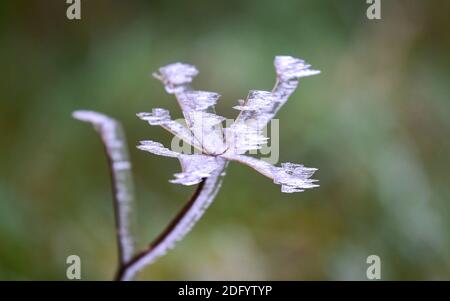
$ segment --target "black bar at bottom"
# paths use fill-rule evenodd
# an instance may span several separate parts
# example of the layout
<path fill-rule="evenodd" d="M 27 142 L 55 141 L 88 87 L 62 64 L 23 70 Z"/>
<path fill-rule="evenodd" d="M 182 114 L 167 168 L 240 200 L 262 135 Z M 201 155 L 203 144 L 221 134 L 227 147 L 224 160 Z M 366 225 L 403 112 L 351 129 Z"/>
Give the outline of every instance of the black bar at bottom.
<path fill-rule="evenodd" d="M 333 297 L 340 296 L 345 296 L 385 298 L 392 293 L 401 293 L 403 297 L 411 296 L 418 297 L 431 297 L 443 293 L 448 292 L 450 287 L 449 282 L 396 282 L 374 281 L 352 282 L 331 282 L 271 281 L 171 281 L 129 282 L 94 282 L 76 281 L 54 282 L 0 282 L 0 290 L 3 296 L 11 295 L 15 297 L 19 297 L 24 294 L 36 297 L 40 295 L 47 297 L 54 296 L 60 298 L 85 298 L 97 294 L 103 297 L 123 298 L 129 301 L 131 297 L 141 300 L 152 300 L 157 297 L 178 298 L 188 298 L 195 297 L 196 300 L 221 298 L 252 297 L 267 299 L 272 298 L 288 297 L 301 299 L 309 295 L 314 297 L 329 296 Z"/>

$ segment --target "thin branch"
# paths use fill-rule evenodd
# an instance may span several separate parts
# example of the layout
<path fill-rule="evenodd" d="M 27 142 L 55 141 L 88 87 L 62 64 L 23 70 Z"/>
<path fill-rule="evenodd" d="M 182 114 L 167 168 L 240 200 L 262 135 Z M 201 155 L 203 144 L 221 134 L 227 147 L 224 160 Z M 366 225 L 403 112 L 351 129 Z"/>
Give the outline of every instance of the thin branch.
<path fill-rule="evenodd" d="M 119 268 L 128 263 L 134 254 L 133 220 L 131 217 L 134 212 L 134 190 L 131 169 L 125 135 L 122 126 L 118 121 L 103 114 L 91 111 L 74 111 L 73 117 L 82 121 L 91 123 L 99 134 L 104 145 L 108 160 L 112 182 L 114 209 L 119 258 Z"/>
<path fill-rule="evenodd" d="M 172 249 L 178 241 L 182 240 L 185 236 L 193 227 L 196 223 L 203 215 L 206 210 L 213 201 L 219 190 L 221 185 L 227 164 L 227 161 L 221 160 L 220 167 L 210 176 L 202 181 L 198 186 L 196 191 L 188 202 L 170 223 L 166 228 L 150 245 L 148 249 L 138 254 L 127 264 L 122 267 L 116 277 L 116 280 L 122 280 L 126 281 L 131 280 L 143 269 L 152 263 L 158 258 L 166 254 L 168 250 Z"/>
<path fill-rule="evenodd" d="M 191 198 L 166 228 L 150 245 L 147 249 L 133 256 L 134 252 L 134 244 L 131 229 L 130 214 L 134 197 L 130 163 L 123 130 L 119 122 L 105 115 L 90 111 L 77 111 L 72 115 L 77 119 L 91 123 L 98 132 L 105 147 L 109 163 L 111 174 L 114 197 L 114 204 L 120 261 L 116 280 L 132 280 L 140 271 L 173 248 L 177 242 L 183 239 L 201 217 L 212 202 L 217 194 L 221 184 L 227 164 L 226 160 L 218 158 L 220 166 L 210 176 L 202 181 Z"/>

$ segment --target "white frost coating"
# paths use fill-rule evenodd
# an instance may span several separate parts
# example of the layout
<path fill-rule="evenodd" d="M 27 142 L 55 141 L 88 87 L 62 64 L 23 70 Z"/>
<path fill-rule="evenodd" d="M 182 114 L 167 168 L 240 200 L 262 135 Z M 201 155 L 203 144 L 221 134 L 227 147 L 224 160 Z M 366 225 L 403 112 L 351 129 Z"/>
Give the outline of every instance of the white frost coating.
<path fill-rule="evenodd" d="M 273 118 L 278 111 L 281 107 L 288 99 L 290 95 L 294 92 L 297 87 L 299 82 L 299 78 L 304 77 L 315 75 L 320 73 L 320 71 L 310 69 L 310 65 L 306 64 L 303 60 L 289 56 L 276 56 L 274 63 L 277 75 L 277 81 L 272 91 L 273 95 L 277 98 L 277 102 L 276 102 L 271 110 L 267 112 Z"/>
<path fill-rule="evenodd" d="M 165 86 L 167 92 L 171 94 L 178 93 L 186 90 L 186 86 L 191 83 L 193 78 L 198 75 L 198 71 L 195 66 L 190 65 L 181 63 L 175 63 L 166 66 L 159 69 L 159 73 L 154 73 L 153 76 L 163 82 Z"/>
<path fill-rule="evenodd" d="M 297 192 L 301 192 L 305 189 L 315 188 L 320 186 L 317 184 L 313 184 L 318 181 L 310 178 L 314 173 L 318 169 L 314 168 L 307 168 L 300 164 L 288 163 L 282 163 L 282 167 L 275 167 L 274 174 L 273 172 L 274 178 L 273 176 L 274 183 L 282 185 L 282 192 L 288 193 Z"/>
<path fill-rule="evenodd" d="M 113 167 L 116 171 L 117 170 L 131 169 L 131 163 L 128 161 L 116 161 L 118 162 L 113 162 Z"/>
<path fill-rule="evenodd" d="M 202 149 L 204 153 L 209 154 L 219 154 L 225 152 L 225 144 L 222 123 L 225 119 L 224 117 L 211 113 L 200 111 L 191 111 L 189 115 L 191 125 L 190 128 L 193 134 L 197 141 L 202 145 Z"/>
<path fill-rule="evenodd" d="M 297 87 L 300 78 L 320 73 L 320 71 L 310 69 L 310 65 L 306 64 L 303 60 L 289 56 L 276 56 L 274 62 L 277 77 L 277 81 L 272 91 L 250 90 L 246 100 L 240 100 L 238 105 L 233 107 L 241 112 L 230 127 L 223 129 L 222 124 L 224 118 L 214 113 L 214 106 L 219 98 L 219 94 L 212 92 L 191 90 L 190 85 L 194 77 L 198 74 L 198 70 L 192 65 L 177 63 L 160 68 L 155 77 L 163 82 L 167 91 L 176 95 L 177 99 L 187 123 L 188 127 L 180 138 L 201 150 L 203 155 L 189 159 L 188 155 L 177 155 L 159 145 L 139 146 L 138 148 L 162 155 L 179 158 L 183 166 L 190 166 L 184 169 L 182 173 L 175 174 L 175 178 L 172 183 L 188 185 L 199 183 L 203 177 L 207 177 L 214 168 L 208 156 L 215 158 L 221 157 L 228 160 L 234 160 L 249 165 L 282 186 L 282 192 L 299 192 L 309 188 L 317 187 L 316 181 L 310 178 L 316 169 L 307 168 L 302 165 L 284 163 L 281 167 L 276 167 L 254 158 L 243 156 L 239 156 L 250 150 L 260 149 L 269 139 L 262 134 L 263 129 L 287 100 Z M 157 124 L 169 128 L 167 124 L 171 122 L 169 112 L 163 109 L 155 109 L 150 113 L 141 113 L 137 115 L 151 124 Z"/>
<path fill-rule="evenodd" d="M 220 166 L 216 157 L 201 155 L 183 155 L 179 157 L 182 166 L 183 172 L 175 174 L 175 179 L 169 182 L 176 184 L 188 185 L 192 185 L 200 183 L 204 178 L 211 176 L 213 172 L 219 168 Z"/>
<path fill-rule="evenodd" d="M 230 127 L 225 129 L 225 134 L 227 146 L 227 152 L 242 154 L 250 150 L 260 149 L 262 145 L 266 144 L 269 138 L 265 137 L 260 129 L 256 126 L 254 124 L 251 119 L 245 122 L 235 123 Z"/>
<path fill-rule="evenodd" d="M 180 158 L 181 154 L 170 150 L 170 149 L 164 147 L 161 143 L 149 140 L 143 140 L 145 141 L 140 141 L 140 145 L 137 146 L 137 148 L 154 154 L 169 157 Z"/>
<path fill-rule="evenodd" d="M 167 113 L 160 111 L 138 115 L 141 118 L 153 122 L 153 118 L 157 117 L 156 121 L 186 142 L 205 153 L 214 154 L 224 151 L 223 134 L 221 125 L 210 123 L 216 121 L 220 123 L 223 117 L 218 116 L 214 114 L 214 106 L 217 102 L 220 96 L 218 93 L 205 91 L 196 91 L 191 89 L 190 84 L 193 78 L 198 74 L 198 70 L 194 66 L 182 63 L 176 63 L 165 66 L 159 69 L 159 73 L 153 75 L 163 83 L 167 92 L 175 95 L 181 108 L 189 130 L 182 130 L 172 122 L 168 124 L 169 117 Z M 199 123 L 199 114 L 205 113 L 201 116 L 202 120 Z M 180 135 L 173 130 L 178 130 L 182 132 Z M 191 132 L 189 135 L 187 131 Z"/>
<path fill-rule="evenodd" d="M 319 187 L 319 185 L 313 183 L 318 181 L 310 178 L 317 169 L 315 168 L 307 168 L 300 164 L 288 163 L 282 163 L 280 167 L 273 166 L 265 161 L 259 160 L 252 157 L 242 155 L 230 154 L 223 154 L 227 159 L 239 162 L 247 165 L 269 178 L 273 180 L 274 183 L 282 185 L 281 190 L 286 193 L 301 192 L 310 188 Z"/>
<path fill-rule="evenodd" d="M 158 155 L 169 157 L 179 158 L 183 172 L 174 174 L 175 179 L 169 181 L 172 183 L 186 185 L 194 185 L 200 183 L 203 179 L 208 177 L 219 167 L 217 161 L 216 157 L 195 154 L 193 155 L 186 155 L 172 151 L 165 147 L 160 143 L 149 140 L 139 142 L 142 143 L 136 148 Z"/>
<path fill-rule="evenodd" d="M 154 108 L 151 113 L 143 112 L 136 115 L 141 119 L 146 121 L 151 125 L 163 125 L 168 122 L 171 121 L 169 111 L 161 108 Z"/>
<path fill-rule="evenodd" d="M 220 97 L 220 94 L 214 92 L 202 91 L 187 91 L 184 95 L 183 101 L 185 106 L 191 110 L 198 111 L 203 111 L 215 105 Z"/>
<path fill-rule="evenodd" d="M 201 116 L 207 120 L 204 121 L 209 123 L 214 120 L 218 120 L 217 123 L 220 123 L 224 118 L 215 114 L 214 107 L 218 100 L 220 96 L 219 94 L 213 92 L 203 91 L 196 91 L 187 89 L 182 92 L 176 94 L 177 99 L 189 128 L 193 131 L 192 127 L 194 122 L 194 118 Z M 194 131 L 194 135 L 196 134 Z"/>
<path fill-rule="evenodd" d="M 185 126 L 178 122 L 170 119 L 170 114 L 168 110 L 163 109 L 159 108 L 154 108 L 151 113 L 145 112 L 138 113 L 137 116 L 141 119 L 147 121 L 151 125 L 159 125 L 184 141 L 198 149 L 201 149 L 201 146 L 195 138 L 191 131 L 185 127 Z"/>
<path fill-rule="evenodd" d="M 124 264 L 130 260 L 134 253 L 134 242 L 132 234 L 132 222 L 129 218 L 133 211 L 133 202 L 134 198 L 133 185 L 131 173 L 131 164 L 128 158 L 128 154 L 125 139 L 121 125 L 114 119 L 103 114 L 92 111 L 75 111 L 72 116 L 81 121 L 91 123 L 100 135 L 106 149 L 109 158 L 111 162 L 111 170 L 115 194 L 114 199 L 117 207 L 116 218 L 118 238 L 120 254 L 120 261 Z"/>
<path fill-rule="evenodd" d="M 232 107 L 241 111 L 255 111 L 257 112 L 271 108 L 270 107 L 272 102 L 276 101 L 276 98 L 272 94 L 272 92 L 267 91 L 255 90 L 251 90 L 248 95 L 246 100 L 239 100 L 240 105 Z"/>
<path fill-rule="evenodd" d="M 277 77 L 277 81 L 272 91 L 272 92 L 254 90 L 250 91 L 246 101 L 235 108 L 242 110 L 235 123 L 237 124 L 250 119 L 259 121 L 254 125 L 259 129 L 263 129 L 288 99 L 290 95 L 294 92 L 297 87 L 299 82 L 299 78 L 319 74 L 320 71 L 310 69 L 310 65 L 307 64 L 302 60 L 289 56 L 276 56 L 274 61 Z"/>
<path fill-rule="evenodd" d="M 287 80 L 303 77 L 319 74 L 321 71 L 310 69 L 311 65 L 305 63 L 305 61 L 300 59 L 289 56 L 276 56 L 274 63 L 276 71 L 280 79 L 284 81 Z"/>

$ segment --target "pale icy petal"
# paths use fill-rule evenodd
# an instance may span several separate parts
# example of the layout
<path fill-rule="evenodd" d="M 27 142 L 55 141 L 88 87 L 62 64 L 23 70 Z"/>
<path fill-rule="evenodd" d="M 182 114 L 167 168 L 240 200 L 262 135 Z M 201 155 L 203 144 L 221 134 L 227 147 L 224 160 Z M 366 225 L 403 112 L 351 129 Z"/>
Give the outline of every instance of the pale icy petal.
<path fill-rule="evenodd" d="M 160 108 L 154 108 L 151 113 L 145 112 L 138 113 L 137 116 L 141 119 L 146 121 L 151 125 L 162 125 L 172 120 L 170 118 L 170 114 L 168 110 Z"/>
<path fill-rule="evenodd" d="M 192 185 L 200 183 L 203 179 L 208 177 L 219 167 L 218 162 L 216 157 L 201 155 L 183 155 L 179 157 L 182 166 L 183 172 L 174 174 L 175 179 L 169 181 L 172 183 L 186 185 Z"/>
<path fill-rule="evenodd" d="M 137 116 L 141 119 L 147 121 L 151 125 L 159 125 L 173 134 L 186 142 L 191 145 L 201 150 L 201 146 L 195 138 L 191 131 L 185 127 L 185 126 L 178 122 L 170 119 L 170 115 L 169 111 L 164 109 L 158 108 L 154 108 L 151 113 L 145 112 L 138 113 Z"/>
<path fill-rule="evenodd" d="M 311 65 L 305 63 L 305 61 L 300 59 L 289 56 L 276 56 L 274 63 L 277 74 L 280 80 L 286 81 L 292 79 L 297 79 L 301 77 L 304 77 L 319 74 L 321 71 L 310 69 Z"/>
<path fill-rule="evenodd" d="M 197 154 L 189 155 L 178 153 L 166 148 L 160 143 L 149 140 L 141 141 L 137 148 L 154 154 L 174 158 L 178 158 L 181 164 L 182 172 L 174 174 L 175 179 L 169 181 L 172 183 L 186 185 L 192 185 L 200 183 L 205 178 L 209 177 L 219 166 L 219 161 L 223 160 L 217 157 Z"/>
<path fill-rule="evenodd" d="M 281 190 L 286 193 L 300 192 L 310 188 L 318 187 L 320 185 L 314 184 L 318 181 L 310 178 L 317 169 L 304 167 L 303 165 L 291 163 L 282 163 L 281 167 L 272 166 L 272 165 L 262 160 L 247 156 L 226 153 L 221 156 L 229 160 L 237 161 L 247 165 L 269 178 L 273 180 L 275 184 L 282 185 Z"/>
<path fill-rule="evenodd" d="M 219 94 L 213 92 L 201 91 L 186 91 L 177 95 L 178 100 L 183 111 L 184 116 L 188 126 L 196 139 L 202 147 L 203 152 L 211 154 L 217 154 L 224 151 L 224 145 L 222 121 L 226 119 L 214 113 L 214 106 L 219 98 Z"/>
<path fill-rule="evenodd" d="M 202 111 L 192 111 L 189 116 L 191 123 L 191 129 L 196 139 L 202 145 L 204 153 L 213 154 L 219 154 L 225 152 L 225 147 L 223 130 L 222 123 L 225 119 L 224 117 L 216 115 L 211 113 L 207 113 Z"/>
<path fill-rule="evenodd" d="M 233 107 L 241 111 L 235 122 L 237 124 L 246 122 L 251 119 L 256 129 L 260 129 L 264 128 L 273 116 L 271 113 L 274 109 L 277 104 L 278 99 L 274 96 L 272 92 L 267 91 L 255 90 L 251 90 L 248 95 L 245 101 L 240 100 L 240 105 Z"/>
<path fill-rule="evenodd" d="M 138 149 L 146 151 L 154 154 L 168 157 L 179 158 L 182 154 L 173 151 L 163 146 L 161 143 L 150 140 L 143 140 L 145 141 L 140 141 L 140 145 L 137 146 Z"/>
<path fill-rule="evenodd" d="M 230 127 L 225 129 L 227 152 L 230 152 L 238 154 L 243 154 L 249 150 L 253 150 L 260 149 L 262 145 L 267 144 L 268 138 L 263 135 L 261 130 L 256 126 L 252 125 L 254 120 L 249 120 L 245 122 L 235 123 Z"/>
<path fill-rule="evenodd" d="M 288 99 L 290 95 L 294 92 L 297 87 L 299 82 L 299 78 L 314 75 L 320 73 L 320 71 L 310 69 L 310 65 L 307 64 L 302 60 L 289 56 L 277 56 L 274 61 L 277 77 L 277 81 L 274 88 L 271 92 L 254 90 L 250 91 L 246 101 L 242 102 L 237 106 L 235 108 L 242 111 L 241 112 L 234 123 L 241 123 L 251 119 L 255 120 L 253 125 L 258 129 L 263 129 L 270 121 L 275 116 L 277 112 Z"/>
<path fill-rule="evenodd" d="M 175 63 L 160 68 L 158 73 L 153 73 L 154 77 L 158 79 L 164 83 L 167 92 L 171 94 L 178 93 L 188 89 L 189 85 L 192 81 L 194 77 L 198 75 L 198 71 L 195 66 L 190 65 L 182 63 Z"/>
<path fill-rule="evenodd" d="M 217 102 L 220 97 L 220 94 L 214 92 L 202 91 L 198 91 L 192 90 L 194 91 L 187 91 L 184 93 L 183 104 L 189 109 L 195 111 L 205 111 L 209 108 L 214 106 Z"/>
<path fill-rule="evenodd" d="M 224 136 L 222 126 L 218 124 L 223 120 L 222 117 L 215 115 L 214 106 L 221 95 L 217 93 L 205 91 L 196 91 L 191 89 L 190 84 L 192 80 L 198 73 L 197 69 L 194 66 L 181 63 L 177 63 L 168 65 L 159 69 L 159 73 L 153 75 L 162 81 L 168 93 L 175 94 L 180 107 L 189 129 L 195 135 L 195 141 L 199 142 L 196 147 L 209 154 L 216 154 L 224 151 Z M 199 123 L 199 115 L 201 120 Z"/>
<path fill-rule="evenodd" d="M 282 167 L 275 167 L 274 174 L 274 183 L 282 185 L 282 192 L 290 192 L 303 191 L 303 189 L 318 187 L 320 185 L 314 184 L 317 180 L 309 179 L 314 173 L 317 169 L 304 167 L 303 165 L 291 163 L 282 163 Z"/>
<path fill-rule="evenodd" d="M 320 71 L 310 69 L 311 66 L 304 61 L 300 59 L 294 57 L 288 56 L 276 56 L 274 63 L 277 75 L 277 82 L 274 87 L 272 91 L 273 95 L 277 98 L 276 104 L 272 110 L 272 112 L 267 112 L 274 116 L 281 107 L 288 99 L 290 95 L 294 92 L 298 85 L 300 78 L 315 75 L 320 73 Z"/>
<path fill-rule="evenodd" d="M 220 94 L 214 92 L 189 90 L 182 93 L 178 93 L 176 95 L 184 116 L 189 127 L 191 127 L 193 114 L 197 112 L 215 114 L 214 107 L 220 97 Z"/>
<path fill-rule="evenodd" d="M 255 90 L 251 90 L 248 96 L 246 101 L 241 100 L 240 105 L 232 107 L 234 108 L 241 111 L 251 111 L 249 112 L 264 110 L 270 107 L 271 103 L 275 100 L 271 92 L 267 91 Z"/>
<path fill-rule="evenodd" d="M 235 122 L 230 127 L 225 130 L 228 150 L 240 154 L 242 154 L 249 150 L 260 149 L 263 144 L 267 143 L 268 138 L 262 134 L 262 130 L 268 122 L 272 115 L 264 113 L 270 111 L 276 99 L 273 97 L 272 92 L 256 90 L 251 90 L 248 95 L 245 101 L 240 100 L 240 105 L 233 107 L 241 111 Z"/>

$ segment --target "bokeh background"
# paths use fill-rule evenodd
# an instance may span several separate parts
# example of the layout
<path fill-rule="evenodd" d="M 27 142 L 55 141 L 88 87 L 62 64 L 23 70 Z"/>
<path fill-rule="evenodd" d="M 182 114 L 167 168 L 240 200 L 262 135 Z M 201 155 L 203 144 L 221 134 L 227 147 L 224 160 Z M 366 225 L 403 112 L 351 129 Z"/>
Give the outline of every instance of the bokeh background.
<path fill-rule="evenodd" d="M 83 0 L 81 21 L 67 21 L 65 1 L 0 1 L 0 279 L 65 279 L 67 255 L 78 254 L 82 261 L 82 280 L 110 280 L 116 268 L 117 258 L 108 170 L 101 143 L 91 127 L 71 119 L 71 111 L 82 108 L 104 112 L 122 121 L 127 133 L 136 184 L 139 245 L 144 246 L 158 234 L 181 207 L 195 188 L 168 184 L 171 175 L 179 170 L 178 162 L 139 151 L 134 147 L 140 139 L 150 139 L 169 143 L 171 136 L 160 128 L 149 126 L 135 117 L 135 113 L 157 107 L 168 108 L 174 117 L 181 116 L 175 101 L 149 73 L 166 64 L 181 61 L 196 65 L 201 72 L 194 84 L 195 88 L 219 92 L 223 96 L 216 110 L 230 119 L 237 114 L 231 107 L 251 89 L 270 89 L 274 82 L 273 57 L 280 54 L 302 57 L 323 73 L 305 80 L 280 113 L 280 162 L 299 162 L 319 169 L 320 188 L 297 194 L 281 194 L 279 186 L 245 166 L 231 163 L 220 194 L 202 220 L 178 247 L 142 273 L 138 279 L 239 280 L 366 280 L 366 257 L 374 253 L 381 257 L 383 280 L 450 279 L 450 108 L 449 95 L 450 1 L 382 0 L 382 20 L 368 21 L 365 1 L 131 1 Z"/>

